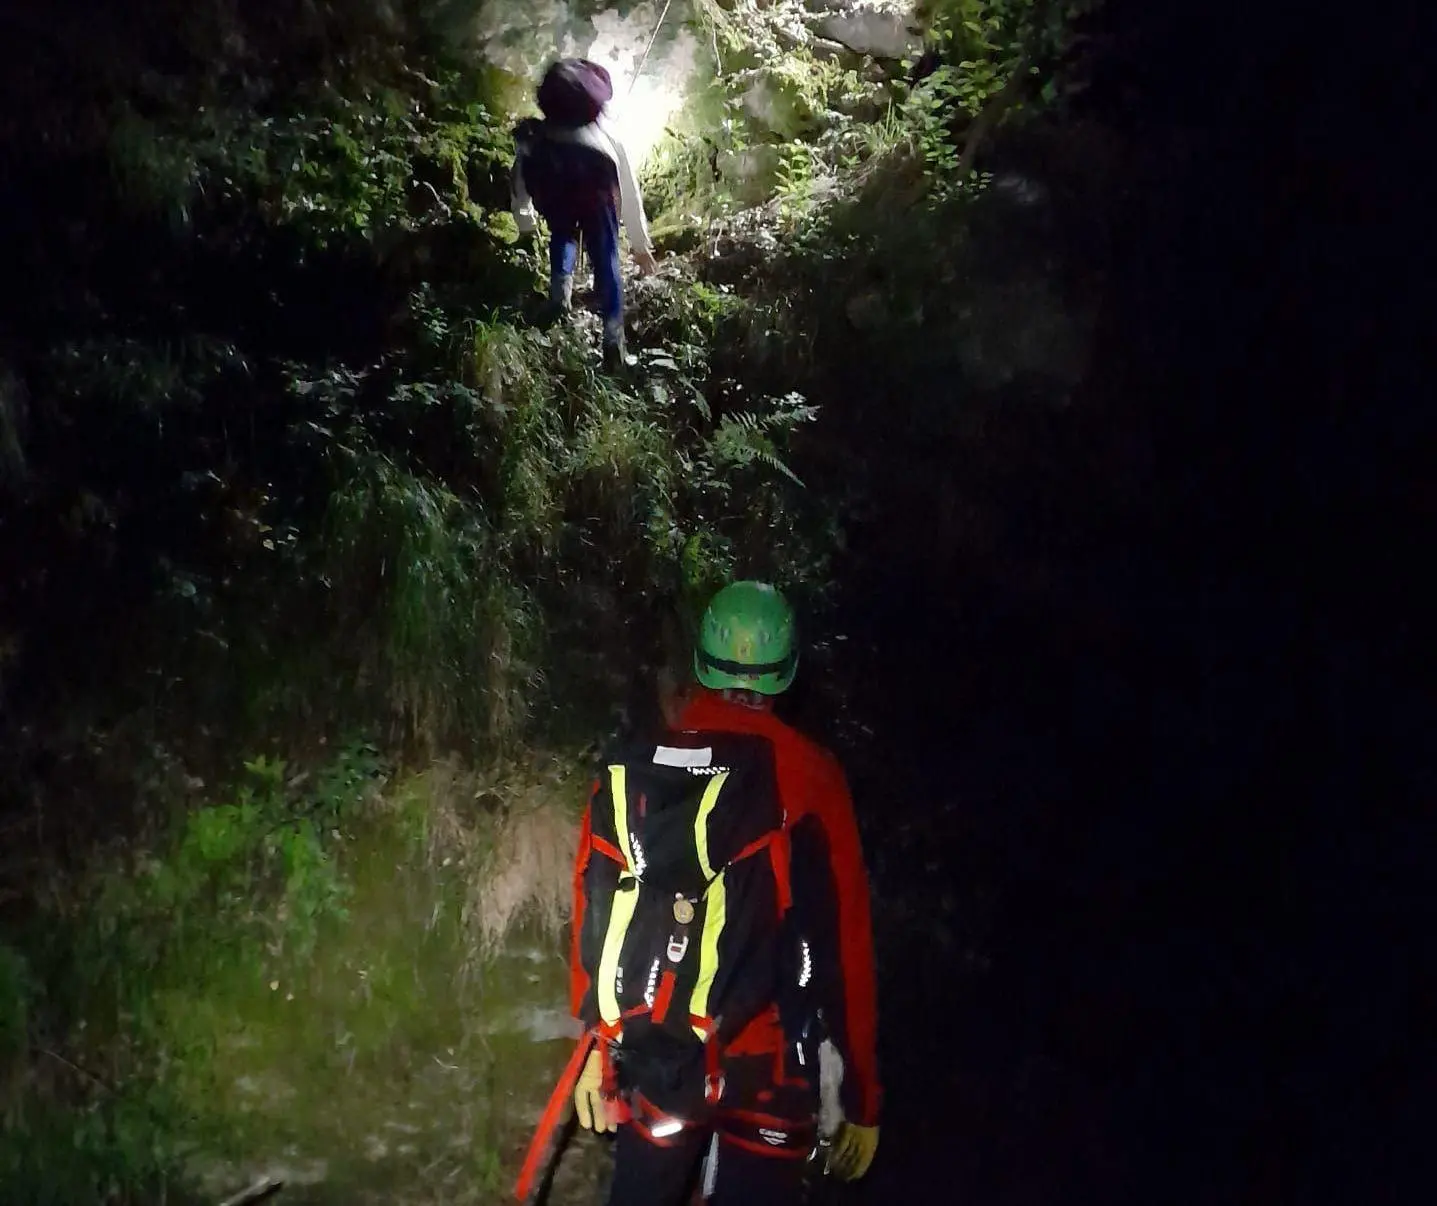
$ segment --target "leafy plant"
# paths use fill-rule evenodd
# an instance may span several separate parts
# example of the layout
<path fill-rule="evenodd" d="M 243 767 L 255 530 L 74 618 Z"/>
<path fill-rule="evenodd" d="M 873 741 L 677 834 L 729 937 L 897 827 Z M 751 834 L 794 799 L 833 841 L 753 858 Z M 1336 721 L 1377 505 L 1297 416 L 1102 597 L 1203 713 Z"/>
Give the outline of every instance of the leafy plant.
<path fill-rule="evenodd" d="M 201 1036 L 190 1036 L 179 1022 L 191 1002 L 229 982 L 258 981 L 306 964 L 324 928 L 342 922 L 349 887 L 334 854 L 335 839 L 356 822 L 384 768 L 372 746 L 352 744 L 309 772 L 295 773 L 281 760 L 263 754 L 249 760 L 227 798 L 186 810 L 150 850 L 133 856 L 125 866 L 103 864 L 51 894 L 54 903 L 37 917 L 17 948 L 0 945 L 0 1072 L 23 1048 L 28 1030 L 45 1035 L 31 1057 L 45 1066 L 31 1073 L 31 1086 L 53 1084 L 53 1090 L 12 1099 L 0 1163 L 7 1188 L 31 1202 L 148 1201 L 178 1177 L 179 1141 L 193 1128 L 176 1093 L 173 1068 L 200 1079 L 211 1054 Z M 27 1021 L 37 978 L 47 985 L 46 1011 Z"/>
<path fill-rule="evenodd" d="M 798 484 L 802 484 L 782 458 L 776 439 L 780 434 L 786 435 L 800 424 L 811 422 L 817 418 L 817 409 L 807 404 L 803 396 L 795 392 L 775 401 L 767 414 L 748 411 L 727 415 L 720 421 L 713 437 L 712 455 L 717 466 L 748 466 L 756 462 L 766 465 Z"/>
<path fill-rule="evenodd" d="M 808 212 L 812 204 L 815 179 L 815 154 L 809 147 L 803 144 L 792 144 L 783 149 L 778 170 L 778 184 L 776 194 L 781 222 L 791 225 Z"/>

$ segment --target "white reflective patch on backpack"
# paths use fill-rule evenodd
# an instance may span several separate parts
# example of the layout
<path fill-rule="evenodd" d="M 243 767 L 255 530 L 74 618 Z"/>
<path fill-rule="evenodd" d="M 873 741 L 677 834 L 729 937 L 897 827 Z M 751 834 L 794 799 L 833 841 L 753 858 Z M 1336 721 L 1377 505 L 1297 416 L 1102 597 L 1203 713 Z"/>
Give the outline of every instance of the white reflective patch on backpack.
<path fill-rule="evenodd" d="M 657 746 L 653 759 L 653 764 L 690 769 L 711 766 L 713 752 L 711 747 L 696 749 Z"/>
<path fill-rule="evenodd" d="M 702 1196 L 705 1201 L 713 1197 L 717 1181 L 719 1154 L 719 1137 L 716 1130 L 712 1136 L 710 1144 L 704 1162 L 702 1184 L 703 1182 Z"/>

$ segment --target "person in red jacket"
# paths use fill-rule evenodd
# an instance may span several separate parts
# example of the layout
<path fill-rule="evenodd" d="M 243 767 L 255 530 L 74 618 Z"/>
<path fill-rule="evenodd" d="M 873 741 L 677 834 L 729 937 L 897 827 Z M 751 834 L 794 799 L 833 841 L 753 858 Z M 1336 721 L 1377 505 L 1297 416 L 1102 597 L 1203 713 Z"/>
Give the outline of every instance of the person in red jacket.
<path fill-rule="evenodd" d="M 771 742 L 780 799 L 793 846 L 794 892 L 825 901 L 814 953 L 825 1041 L 820 1052 L 826 1075 L 841 1066 L 841 1117 L 830 1121 L 828 1170 L 846 1180 L 865 1175 L 877 1149 L 880 1095 L 876 1054 L 876 1000 L 868 883 L 852 802 L 843 772 L 834 756 L 774 716 L 772 701 L 792 684 L 798 662 L 792 610 L 778 590 L 757 582 L 738 582 L 717 593 L 706 611 L 695 657 L 696 686 L 666 708 L 672 728 L 757 735 Z M 724 1050 L 723 1092 L 713 1130 L 688 1129 L 659 1144 L 645 1129 L 616 1119 L 615 1103 L 604 1096 L 604 1068 L 600 1050 L 590 1052 L 576 1081 L 574 1100 L 580 1126 L 599 1131 L 618 1130 L 610 1206 L 682 1206 L 703 1163 L 703 1195 L 718 1206 L 784 1206 L 798 1201 L 820 1109 L 810 1068 L 796 1068 L 793 1036 L 785 1033 L 776 1001 L 746 1026 Z M 590 987 L 577 946 L 584 916 L 583 872 L 592 829 L 586 811 L 575 879 L 576 901 L 571 993 L 576 1016 Z"/>

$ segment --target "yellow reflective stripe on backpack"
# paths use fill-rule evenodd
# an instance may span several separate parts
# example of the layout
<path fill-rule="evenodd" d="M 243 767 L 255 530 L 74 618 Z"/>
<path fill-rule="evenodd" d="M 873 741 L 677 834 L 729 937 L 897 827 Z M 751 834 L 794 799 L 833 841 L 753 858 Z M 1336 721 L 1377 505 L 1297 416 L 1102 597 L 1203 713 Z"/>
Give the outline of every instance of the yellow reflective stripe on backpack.
<path fill-rule="evenodd" d="M 709 1010 L 709 999 L 719 960 L 718 944 L 726 921 L 726 894 L 725 871 L 720 871 L 710 884 L 705 895 L 706 906 L 700 945 L 700 959 L 698 975 L 691 997 L 690 1013 L 698 1017 L 707 1018 Z M 693 1030 L 702 1039 L 707 1039 L 707 1031 L 695 1024 Z"/>
<path fill-rule="evenodd" d="M 727 770 L 713 777 L 705 790 L 701 800 L 695 823 L 695 834 L 698 859 L 701 870 L 706 880 L 713 880 L 716 874 L 710 862 L 708 846 L 708 820 L 717 802 L 720 793 L 729 775 Z"/>
<path fill-rule="evenodd" d="M 596 980 L 597 1002 L 601 1019 L 608 1023 L 616 1023 L 620 1020 L 621 1012 L 617 996 L 617 982 L 620 960 L 627 930 L 634 914 L 639 895 L 639 886 L 635 883 L 627 890 L 616 890 L 613 895 L 608 928 L 606 933 Z"/>
<path fill-rule="evenodd" d="M 617 981 L 624 942 L 638 902 L 639 890 L 637 883 L 627 891 L 615 889 L 610 906 L 610 914 L 595 983 L 600 1018 L 605 1022 L 618 1023 L 621 1011 L 617 997 Z M 627 816 L 626 771 L 622 765 L 611 765 L 609 769 L 614 821 L 618 844 L 627 864 L 621 871 L 621 876 L 634 873 L 634 860 Z"/>
<path fill-rule="evenodd" d="M 610 765 L 609 770 L 615 829 L 619 848 L 625 859 L 629 870 L 635 872 L 636 868 L 627 815 L 627 797 L 626 768 L 621 765 Z"/>

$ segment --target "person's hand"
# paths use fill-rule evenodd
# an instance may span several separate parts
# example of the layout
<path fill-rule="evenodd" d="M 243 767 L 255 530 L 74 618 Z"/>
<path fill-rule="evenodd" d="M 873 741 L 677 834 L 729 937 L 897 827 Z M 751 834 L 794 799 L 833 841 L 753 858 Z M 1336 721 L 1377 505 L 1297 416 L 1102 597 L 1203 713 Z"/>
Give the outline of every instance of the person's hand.
<path fill-rule="evenodd" d="M 829 1160 L 829 1169 L 842 1181 L 856 1181 L 867 1173 L 876 1153 L 879 1139 L 879 1130 L 878 1126 L 866 1127 L 844 1122 L 835 1137 Z"/>
<path fill-rule="evenodd" d="M 634 259 L 643 275 L 649 275 L 658 271 L 658 264 L 651 251 L 634 251 Z"/>
<path fill-rule="evenodd" d="M 590 1052 L 576 1084 L 574 1094 L 574 1103 L 579 1126 L 600 1133 L 615 1131 L 617 1126 L 610 1113 L 608 1103 L 602 1095 L 602 1053 L 596 1048 Z"/>

